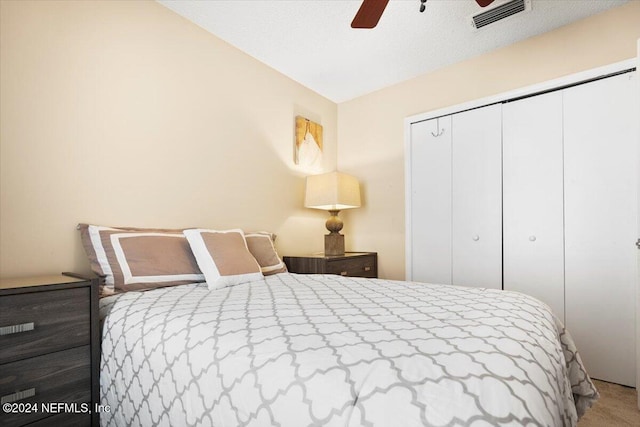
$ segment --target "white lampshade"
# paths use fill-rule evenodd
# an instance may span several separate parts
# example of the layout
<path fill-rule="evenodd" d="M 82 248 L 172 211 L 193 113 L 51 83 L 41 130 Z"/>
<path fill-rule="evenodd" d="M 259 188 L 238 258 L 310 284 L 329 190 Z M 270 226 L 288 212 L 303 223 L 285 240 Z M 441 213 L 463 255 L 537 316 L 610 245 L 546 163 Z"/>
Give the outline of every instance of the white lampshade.
<path fill-rule="evenodd" d="M 336 171 L 319 175 L 307 176 L 306 181 L 305 202 L 304 207 L 326 210 L 340 210 L 360 207 L 361 203 L 359 182 L 355 177 L 342 173 Z"/>

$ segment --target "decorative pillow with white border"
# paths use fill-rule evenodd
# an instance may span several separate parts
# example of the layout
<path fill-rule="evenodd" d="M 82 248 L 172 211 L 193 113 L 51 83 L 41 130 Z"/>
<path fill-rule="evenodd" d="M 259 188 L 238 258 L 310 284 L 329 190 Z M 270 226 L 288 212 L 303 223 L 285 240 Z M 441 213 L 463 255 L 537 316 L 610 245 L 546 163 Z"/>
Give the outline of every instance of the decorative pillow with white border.
<path fill-rule="evenodd" d="M 204 278 L 191 251 L 190 247 L 181 229 L 170 230 L 164 229 L 150 229 L 126 227 L 109 227 L 84 224 L 80 224 L 81 239 L 94 273 L 105 278 L 105 283 L 101 290 L 101 296 L 133 290 L 141 290 L 199 282 L 203 282 Z"/>
<path fill-rule="evenodd" d="M 249 251 L 243 231 L 239 229 L 226 230 L 222 231 L 203 229 L 188 229 L 183 232 L 190 246 L 198 265 L 204 276 L 210 290 L 218 289 L 239 284 L 246 283 L 263 279 L 263 275 L 259 264 Z"/>

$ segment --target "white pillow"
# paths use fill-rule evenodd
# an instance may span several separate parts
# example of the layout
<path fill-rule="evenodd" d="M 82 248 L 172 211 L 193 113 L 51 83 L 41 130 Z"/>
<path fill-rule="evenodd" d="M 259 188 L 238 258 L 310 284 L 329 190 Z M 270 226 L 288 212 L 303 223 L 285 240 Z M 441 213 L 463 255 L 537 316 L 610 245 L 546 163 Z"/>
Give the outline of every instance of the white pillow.
<path fill-rule="evenodd" d="M 209 289 L 212 290 L 263 279 L 263 275 L 259 264 L 249 251 L 246 242 L 243 231 L 238 229 L 220 231 L 204 229 L 189 229 L 183 231 L 200 269 L 203 273 Z"/>

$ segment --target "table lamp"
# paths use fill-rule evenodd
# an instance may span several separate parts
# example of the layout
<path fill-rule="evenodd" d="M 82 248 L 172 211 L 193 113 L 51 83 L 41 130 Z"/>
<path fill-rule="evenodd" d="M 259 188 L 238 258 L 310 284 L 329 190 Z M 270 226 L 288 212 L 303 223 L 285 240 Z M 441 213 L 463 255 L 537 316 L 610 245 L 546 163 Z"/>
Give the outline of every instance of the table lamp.
<path fill-rule="evenodd" d="M 331 256 L 344 255 L 344 236 L 338 232 L 343 228 L 343 221 L 337 216 L 340 210 L 361 207 L 359 181 L 354 177 L 337 171 L 324 174 L 309 176 L 306 178 L 305 201 L 304 207 L 330 211 L 330 216 L 326 223 L 326 227 L 330 233 L 325 236 L 325 255 Z"/>

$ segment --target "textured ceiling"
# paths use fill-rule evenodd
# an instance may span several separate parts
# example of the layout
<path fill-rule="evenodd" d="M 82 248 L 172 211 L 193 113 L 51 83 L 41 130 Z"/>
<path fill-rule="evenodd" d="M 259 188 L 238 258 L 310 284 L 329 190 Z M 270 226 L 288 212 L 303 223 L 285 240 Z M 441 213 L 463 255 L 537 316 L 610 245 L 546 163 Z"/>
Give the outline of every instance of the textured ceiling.
<path fill-rule="evenodd" d="M 624 3 L 629 0 L 531 0 L 531 10 L 478 30 L 472 27 L 469 17 L 483 10 L 472 0 L 428 0 L 425 13 L 419 13 L 420 0 L 391 0 L 376 29 L 351 29 L 350 23 L 361 4 L 360 0 L 156 0 L 160 3 L 262 62 L 335 102 L 342 102 L 443 67 L 554 29 Z M 494 5 L 505 1 L 497 0 Z"/>

